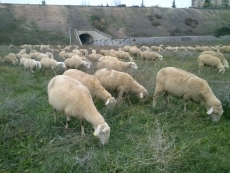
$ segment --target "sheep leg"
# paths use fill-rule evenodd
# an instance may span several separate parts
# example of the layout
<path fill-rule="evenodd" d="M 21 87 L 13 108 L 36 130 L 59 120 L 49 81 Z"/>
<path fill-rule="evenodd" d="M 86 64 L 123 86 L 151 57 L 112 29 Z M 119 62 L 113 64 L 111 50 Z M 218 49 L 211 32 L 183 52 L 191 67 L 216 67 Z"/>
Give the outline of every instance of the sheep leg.
<path fill-rule="evenodd" d="M 184 112 L 186 112 L 187 111 L 187 107 L 188 101 L 184 101 Z"/>
<path fill-rule="evenodd" d="M 159 83 L 156 87 L 155 92 L 153 96 L 153 102 L 152 107 L 155 107 L 156 105 L 156 101 L 159 95 L 160 95 L 164 92 L 164 88 L 163 85 L 159 85 Z"/>
<path fill-rule="evenodd" d="M 169 99 L 168 94 L 166 91 L 164 94 L 164 104 L 168 106 L 169 107 L 170 107 L 169 103 Z"/>
<path fill-rule="evenodd" d="M 54 122 L 56 122 L 57 118 L 56 119 L 56 114 L 57 112 L 55 108 L 54 111 L 54 115 L 53 113 L 54 118 Z"/>
<path fill-rule="evenodd" d="M 84 122 L 85 121 L 81 120 L 81 135 L 84 136 L 85 136 L 84 129 Z"/>
<path fill-rule="evenodd" d="M 68 129 L 70 120 L 70 116 L 66 115 L 66 124 L 65 128 Z"/>
<path fill-rule="evenodd" d="M 118 95 L 118 100 L 121 100 L 123 95 L 124 91 L 123 89 L 118 89 L 119 94 Z"/>

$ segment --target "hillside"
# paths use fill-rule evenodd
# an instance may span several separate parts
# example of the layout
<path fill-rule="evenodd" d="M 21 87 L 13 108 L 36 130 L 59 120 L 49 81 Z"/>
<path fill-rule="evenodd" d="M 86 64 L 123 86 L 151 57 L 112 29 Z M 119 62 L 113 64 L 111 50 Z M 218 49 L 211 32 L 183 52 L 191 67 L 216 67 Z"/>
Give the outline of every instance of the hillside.
<path fill-rule="evenodd" d="M 218 35 L 217 31 L 221 29 L 225 31 L 229 31 L 230 23 L 230 9 L 193 9 L 189 8 L 179 9 L 167 8 L 145 7 L 141 8 L 141 7 L 134 8 L 130 7 L 104 7 L 96 6 L 92 7 L 86 6 L 72 6 L 68 5 L 64 6 L 50 5 L 24 5 L 2 4 L 0 6 L 0 44 L 22 44 L 26 43 L 35 44 L 68 43 L 68 36 L 69 28 L 74 29 L 97 29 L 115 38 L 138 37 L 178 36 L 185 35 Z"/>

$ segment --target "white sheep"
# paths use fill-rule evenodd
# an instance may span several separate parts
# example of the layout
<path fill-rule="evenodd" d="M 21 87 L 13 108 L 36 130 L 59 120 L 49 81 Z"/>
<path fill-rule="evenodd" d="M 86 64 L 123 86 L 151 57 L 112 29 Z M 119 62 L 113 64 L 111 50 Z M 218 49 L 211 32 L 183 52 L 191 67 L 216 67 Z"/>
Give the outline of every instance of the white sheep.
<path fill-rule="evenodd" d="M 81 134 L 84 135 L 84 128 L 83 124 L 84 120 L 90 123 L 94 128 L 94 136 L 98 137 L 102 145 L 108 143 L 110 134 L 110 128 L 102 116 L 98 111 L 94 104 L 90 93 L 87 87 L 82 84 L 78 81 L 65 75 L 58 75 L 50 80 L 47 88 L 48 90 L 48 96 L 49 104 L 53 107 L 54 111 L 54 118 L 56 121 L 56 111 L 65 113 L 67 121 L 66 124 L 66 128 L 68 128 L 68 123 L 70 122 L 70 118 L 73 117 L 77 118 L 81 120 Z"/>
<path fill-rule="evenodd" d="M 84 66 L 89 69 L 92 63 L 87 61 L 76 58 L 69 58 L 64 61 L 66 68 L 66 69 L 70 69 L 70 68 L 74 69 L 78 69 Z"/>
<path fill-rule="evenodd" d="M 69 69 L 62 74 L 73 78 L 77 80 L 87 87 L 89 90 L 93 98 L 95 97 L 100 99 L 104 101 L 105 101 L 105 105 L 112 104 L 113 104 L 116 102 L 114 97 L 112 97 L 110 93 L 102 86 L 100 82 L 95 76 L 91 75 L 79 70 L 73 69 Z"/>
<path fill-rule="evenodd" d="M 146 60 L 153 61 L 154 64 L 157 59 L 162 60 L 163 60 L 163 56 L 155 52 L 150 52 L 144 51 L 146 52 L 142 52 L 141 55 L 142 60 L 145 61 Z"/>
<path fill-rule="evenodd" d="M 152 46 L 149 48 L 153 51 L 157 51 L 159 52 L 163 51 L 163 48 L 160 46 Z"/>
<path fill-rule="evenodd" d="M 221 53 L 230 53 L 230 46 L 221 46 L 219 50 Z"/>
<path fill-rule="evenodd" d="M 56 60 L 48 58 L 42 58 L 40 62 L 41 62 L 41 66 L 42 68 L 41 70 L 45 69 L 46 70 L 52 70 L 54 74 L 55 75 L 56 75 L 56 71 L 59 67 L 61 70 L 65 70 L 66 67 L 65 66 L 64 62 L 57 62 Z"/>
<path fill-rule="evenodd" d="M 128 52 L 122 51 L 120 50 L 115 52 L 117 58 L 124 60 L 127 59 L 130 61 L 133 61 L 133 59 Z M 109 56 L 108 54 L 107 56 Z"/>
<path fill-rule="evenodd" d="M 98 61 L 110 60 L 113 61 L 118 61 L 120 60 L 116 57 L 108 56 L 103 56 L 99 58 Z"/>
<path fill-rule="evenodd" d="M 67 59 L 67 55 L 68 56 L 66 52 L 64 50 L 59 52 L 59 57 L 64 60 Z"/>
<path fill-rule="evenodd" d="M 124 46 L 122 50 L 126 52 L 129 52 L 131 47 L 133 46 Z"/>
<path fill-rule="evenodd" d="M 205 80 L 200 78 L 193 74 L 181 69 L 172 67 L 167 67 L 158 71 L 156 78 L 156 85 L 155 92 L 153 96 L 153 107 L 157 106 L 156 105 L 156 101 L 158 96 L 164 93 L 165 102 L 168 103 L 168 95 L 170 95 L 178 98 L 182 98 L 184 101 L 184 111 L 188 110 L 187 109 L 187 104 L 189 100 L 193 101 L 206 107 L 207 111 L 207 113 L 210 117 L 213 122 L 217 122 L 220 119 L 223 112 L 222 106 L 220 100 L 216 98 L 208 84 Z"/>
<path fill-rule="evenodd" d="M 195 51 L 200 52 L 209 51 L 213 50 L 209 47 L 207 46 L 196 46 L 195 49 Z"/>
<path fill-rule="evenodd" d="M 88 57 L 90 61 L 94 62 L 98 61 L 99 58 L 103 56 L 102 54 L 98 54 L 94 53 L 96 54 L 93 53 L 91 54 L 89 54 Z"/>
<path fill-rule="evenodd" d="M 141 57 L 141 55 L 142 51 L 135 46 L 134 46 L 130 48 L 129 53 L 132 57 L 133 56 Z"/>
<path fill-rule="evenodd" d="M 97 69 L 108 68 L 113 69 L 119 71 L 123 71 L 127 69 L 127 68 L 138 69 L 137 65 L 135 64 L 137 63 L 131 62 L 115 61 L 105 60 L 103 61 L 99 61 L 96 65 L 96 69 L 99 70 Z"/>
<path fill-rule="evenodd" d="M 222 53 L 217 52 L 213 51 L 205 51 L 200 54 L 209 54 L 213 56 L 218 57 L 221 61 L 221 62 L 224 66 L 225 68 L 229 68 L 228 63 L 228 62 Z"/>
<path fill-rule="evenodd" d="M 171 51 L 176 52 L 178 50 L 174 47 L 168 46 L 166 47 L 165 47 L 164 51 Z"/>
<path fill-rule="evenodd" d="M 8 54 L 5 56 L 4 56 L 3 60 L 5 63 L 9 63 L 15 65 L 18 63 L 18 59 L 17 59 L 15 54 L 14 53 L 10 53 Z"/>
<path fill-rule="evenodd" d="M 23 64 L 26 71 L 29 70 L 33 73 L 34 73 L 36 68 L 41 68 L 41 62 L 39 61 L 37 61 L 33 59 L 27 59 L 23 58 L 24 60 Z"/>
<path fill-rule="evenodd" d="M 199 67 L 198 73 L 199 75 L 201 71 L 203 66 L 208 66 L 213 67 L 219 69 L 219 73 L 223 74 L 225 71 L 223 64 L 222 64 L 220 59 L 217 57 L 213 56 L 209 54 L 203 54 L 199 55 L 199 56 L 197 60 Z"/>
<path fill-rule="evenodd" d="M 133 93 L 138 95 L 141 99 L 146 98 L 146 97 L 148 94 L 147 90 L 135 80 L 127 73 L 114 70 L 106 68 L 102 68 L 104 69 L 97 70 L 94 75 L 95 76 L 98 78 L 102 85 L 107 90 L 112 92 L 113 91 L 117 91 L 118 93 L 118 100 L 122 99 L 123 94 L 126 93 L 126 94 Z"/>

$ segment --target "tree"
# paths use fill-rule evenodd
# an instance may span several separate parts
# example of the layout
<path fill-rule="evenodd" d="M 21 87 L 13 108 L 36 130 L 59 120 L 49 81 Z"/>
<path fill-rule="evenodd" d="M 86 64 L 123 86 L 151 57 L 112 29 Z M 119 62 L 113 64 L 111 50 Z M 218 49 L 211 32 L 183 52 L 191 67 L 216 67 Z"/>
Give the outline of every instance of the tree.
<path fill-rule="evenodd" d="M 121 1 L 119 0 L 113 0 L 114 6 L 120 5 L 121 3 Z"/>
<path fill-rule="evenodd" d="M 142 0 L 141 7 L 145 7 L 144 2 L 144 0 Z"/>
<path fill-rule="evenodd" d="M 175 0 L 173 0 L 172 7 L 172 8 L 176 8 Z"/>
<path fill-rule="evenodd" d="M 206 7 L 210 7 L 211 5 L 211 0 L 205 0 L 205 2 L 203 6 Z"/>

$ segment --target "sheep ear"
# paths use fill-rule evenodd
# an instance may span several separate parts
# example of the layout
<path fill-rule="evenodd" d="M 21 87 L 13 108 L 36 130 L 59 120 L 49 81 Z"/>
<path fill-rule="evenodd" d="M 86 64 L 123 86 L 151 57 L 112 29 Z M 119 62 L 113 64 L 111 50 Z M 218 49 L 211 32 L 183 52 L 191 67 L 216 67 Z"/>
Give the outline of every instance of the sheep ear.
<path fill-rule="evenodd" d="M 106 127 L 102 130 L 103 133 L 107 133 L 110 129 L 108 126 Z"/>
<path fill-rule="evenodd" d="M 110 99 L 107 99 L 106 103 L 104 104 L 107 105 L 108 105 L 110 101 Z"/>
<path fill-rule="evenodd" d="M 141 91 L 140 96 L 140 98 L 143 98 L 143 93 Z"/>
<path fill-rule="evenodd" d="M 101 127 L 101 125 L 98 125 L 94 132 L 94 136 L 96 136 L 100 133 Z"/>
<path fill-rule="evenodd" d="M 208 110 L 207 114 L 210 115 L 212 112 L 213 114 L 213 107 L 212 107 Z"/>

